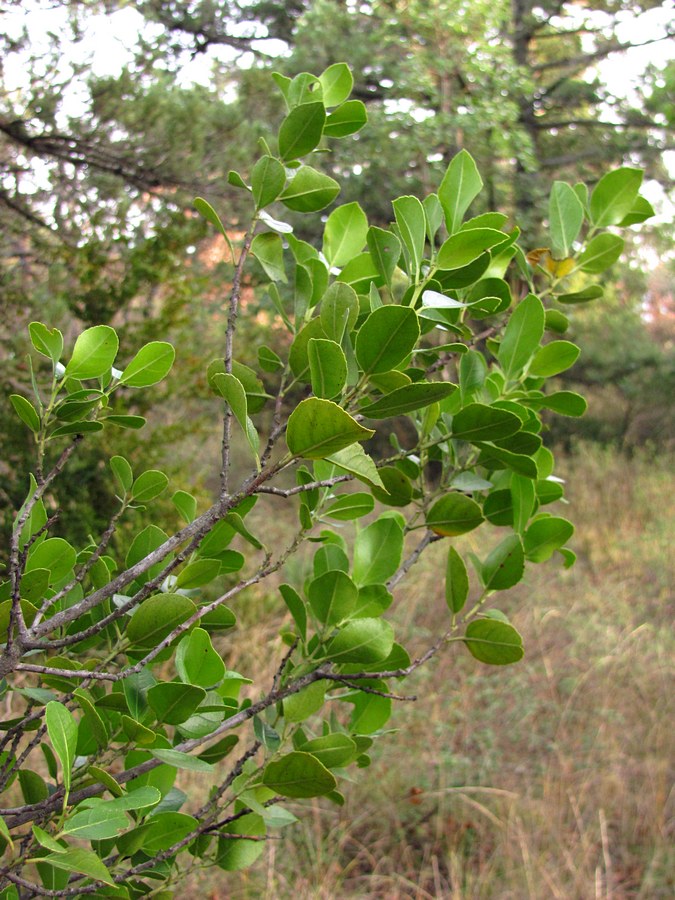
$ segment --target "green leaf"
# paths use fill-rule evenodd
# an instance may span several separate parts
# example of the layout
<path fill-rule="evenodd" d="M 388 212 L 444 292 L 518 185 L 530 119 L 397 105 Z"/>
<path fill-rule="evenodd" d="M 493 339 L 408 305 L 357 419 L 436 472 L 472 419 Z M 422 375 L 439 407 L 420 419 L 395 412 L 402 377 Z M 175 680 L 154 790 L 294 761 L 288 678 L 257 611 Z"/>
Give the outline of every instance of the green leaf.
<path fill-rule="evenodd" d="M 427 527 L 437 534 L 444 536 L 457 536 L 468 532 L 478 527 L 484 520 L 480 506 L 472 499 L 460 493 L 452 492 L 442 497 L 434 503 L 428 512 L 426 518 Z"/>
<path fill-rule="evenodd" d="M 411 275 L 416 280 L 419 274 L 421 262 L 423 258 L 426 238 L 426 221 L 423 207 L 419 199 L 413 196 L 403 196 L 392 202 L 396 220 L 404 246 L 407 250 L 411 265 Z"/>
<path fill-rule="evenodd" d="M 255 841 L 246 839 L 247 835 L 260 838 L 264 837 L 266 831 L 265 820 L 259 815 L 248 814 L 227 825 L 223 830 L 225 836 L 219 837 L 217 846 L 216 863 L 219 868 L 225 871 L 238 871 L 251 866 L 265 850 L 265 841 L 261 839 Z M 232 835 L 242 835 L 242 839 L 237 839 Z"/>
<path fill-rule="evenodd" d="M 551 410 L 562 415 L 573 417 L 581 417 L 586 411 L 587 407 L 587 403 L 584 397 L 577 393 L 569 391 L 558 391 L 553 393 L 543 396 L 541 400 L 533 402 L 524 401 L 536 408 L 543 407 Z"/>
<path fill-rule="evenodd" d="M 133 482 L 133 474 L 132 469 L 129 463 L 124 457 L 119 456 L 115 456 L 110 459 L 110 466 L 121 487 L 124 494 L 128 493 L 131 489 Z"/>
<path fill-rule="evenodd" d="M 305 103 L 291 110 L 282 123 L 278 134 L 280 155 L 283 161 L 288 162 L 303 156 L 316 148 L 321 139 L 326 118 L 325 106 L 321 101 Z"/>
<path fill-rule="evenodd" d="M 319 77 L 322 89 L 322 94 L 323 102 L 326 107 L 338 106 L 349 97 L 353 86 L 353 77 L 349 66 L 345 63 L 336 63 L 326 68 Z"/>
<path fill-rule="evenodd" d="M 66 376 L 79 380 L 104 376 L 111 369 L 118 351 L 119 343 L 116 332 L 110 326 L 100 325 L 87 329 L 81 333 L 76 341 L 71 358 L 66 367 L 65 372 Z"/>
<path fill-rule="evenodd" d="M 234 374 L 217 372 L 211 376 L 212 387 L 225 399 L 238 423 L 242 429 L 246 437 L 257 464 L 259 465 L 258 451 L 259 447 L 259 441 L 257 432 L 248 414 L 248 396 L 243 384 Z"/>
<path fill-rule="evenodd" d="M 225 666 L 221 658 L 212 645 L 210 635 L 203 628 L 196 628 L 181 639 L 177 649 L 175 658 L 176 670 L 183 681 L 205 688 L 212 688 L 221 682 L 225 675 Z"/>
<path fill-rule="evenodd" d="M 502 243 L 507 240 L 507 235 L 498 230 L 486 228 L 475 228 L 461 231 L 451 235 L 443 244 L 438 252 L 437 262 L 439 267 L 444 270 L 455 270 L 464 268 L 479 259 L 483 253 L 492 247 Z"/>
<path fill-rule="evenodd" d="M 143 416 L 121 415 L 107 415 L 105 422 L 119 427 L 137 430 L 143 427 L 147 421 Z M 80 425 L 88 425 L 87 431 L 97 431 L 102 429 L 102 424 L 98 422 L 92 422 L 90 423 L 77 423 Z M 77 433 L 77 429 L 71 428 L 68 433 L 65 427 L 57 429 L 53 434 Z"/>
<path fill-rule="evenodd" d="M 336 404 L 328 400 L 316 398 L 309 398 L 302 401 L 289 417 L 286 438 L 289 449 L 293 456 L 300 456 L 310 459 L 322 459 L 358 441 L 367 439 L 374 434 L 373 430 L 365 428 Z"/>
<path fill-rule="evenodd" d="M 550 377 L 558 374 L 568 369 L 574 364 L 580 353 L 580 348 L 571 342 L 561 340 L 551 342 L 540 349 L 536 354 L 529 367 L 529 374 L 537 376 Z"/>
<path fill-rule="evenodd" d="M 352 202 L 338 207 L 331 212 L 324 228 L 323 247 L 323 252 L 330 266 L 341 267 L 362 250 L 366 242 L 368 230 L 368 223 L 365 213 L 357 202 Z"/>
<path fill-rule="evenodd" d="M 535 519 L 526 531 L 523 540 L 526 558 L 537 563 L 546 561 L 560 548 L 567 542 L 574 532 L 574 526 L 567 519 L 551 516 L 542 516 L 542 518 Z"/>
<path fill-rule="evenodd" d="M 416 382 L 399 388 L 372 403 L 360 408 L 359 413 L 369 418 L 381 419 L 405 414 L 412 411 L 426 407 L 447 397 L 457 389 L 456 385 L 444 382 Z"/>
<path fill-rule="evenodd" d="M 505 410 L 477 403 L 473 403 L 465 407 L 453 417 L 452 426 L 452 437 L 458 439 L 470 442 L 499 440 L 517 432 L 521 427 L 521 420 L 514 414 Z"/>
<path fill-rule="evenodd" d="M 445 588 L 445 597 L 448 608 L 454 613 L 461 611 L 467 600 L 469 589 L 469 583 L 468 574 L 465 563 L 454 547 L 449 547 L 446 569 Z"/>
<path fill-rule="evenodd" d="M 510 535 L 494 548 L 483 563 L 481 573 L 483 584 L 486 590 L 504 590 L 512 587 L 522 579 L 525 561 L 523 547 L 520 537 L 516 534 Z"/>
<path fill-rule="evenodd" d="M 449 164 L 438 191 L 438 196 L 444 211 L 446 224 L 449 233 L 452 234 L 457 231 L 470 204 L 481 191 L 483 183 L 473 158 L 467 151 L 463 150 L 457 154 Z"/>
<path fill-rule="evenodd" d="M 56 328 L 50 329 L 42 323 L 38 322 L 31 322 L 28 327 L 29 332 L 32 344 L 36 351 L 51 359 L 53 363 L 57 363 L 60 359 L 63 349 L 63 337 L 60 331 Z"/>
<path fill-rule="evenodd" d="M 324 573 L 310 583 L 307 589 L 307 595 L 310 607 L 319 621 L 325 625 L 335 625 L 347 619 L 356 606 L 358 591 L 356 586 L 346 573 L 338 570 L 333 570 Z"/>
<path fill-rule="evenodd" d="M 549 200 L 549 223 L 551 232 L 553 257 L 566 259 L 571 255 L 572 245 L 576 239 L 583 223 L 584 209 L 573 188 L 565 182 L 555 181 L 551 190 Z"/>
<path fill-rule="evenodd" d="M 271 232 L 263 232 L 255 236 L 251 244 L 251 251 L 271 280 L 286 283 L 287 279 L 283 261 L 283 247 L 281 238 L 278 234 Z"/>
<path fill-rule="evenodd" d="M 310 753 L 328 768 L 343 767 L 353 761 L 358 754 L 356 742 L 344 733 L 333 733 L 316 738 L 301 745 L 301 752 Z"/>
<path fill-rule="evenodd" d="M 360 518 L 372 512 L 374 508 L 374 500 L 371 494 L 360 492 L 340 496 L 324 510 L 323 515 L 330 517 L 339 521 L 345 521 Z"/>
<path fill-rule="evenodd" d="M 266 154 L 258 160 L 251 171 L 251 183 L 254 200 L 258 209 L 265 207 L 277 199 L 285 186 L 286 178 L 286 170 L 280 161 Z"/>
<path fill-rule="evenodd" d="M 326 767 L 314 756 L 309 753 L 294 751 L 267 764 L 263 774 L 262 783 L 271 790 L 283 796 L 299 799 L 325 795 L 336 788 L 337 783 L 334 777 Z"/>
<path fill-rule="evenodd" d="M 652 205 L 643 196 L 638 196 L 630 212 L 618 223 L 620 227 L 626 227 L 635 224 L 641 223 L 655 215 L 655 211 Z"/>
<path fill-rule="evenodd" d="M 603 272 L 616 262 L 622 254 L 625 242 L 623 238 L 610 233 L 603 233 L 593 237 L 577 260 L 578 267 L 583 271 L 596 274 Z"/>
<path fill-rule="evenodd" d="M 391 232 L 372 225 L 368 230 L 367 237 L 367 243 L 370 254 L 378 272 L 382 277 L 387 285 L 391 285 L 393 275 L 401 255 L 401 243 L 396 235 Z"/>
<path fill-rule="evenodd" d="M 32 770 L 23 768 L 19 771 L 18 776 L 22 794 L 26 804 L 30 805 L 42 802 L 49 797 L 49 789 L 42 777 Z M 0 816 L 0 834 L 7 839 L 9 835 L 4 822 Z M 8 843 L 12 844 L 11 837 Z M 6 828 L 3 832 L 3 824 Z"/>
<path fill-rule="evenodd" d="M 172 345 L 165 342 L 153 341 L 143 346 L 124 370 L 120 378 L 120 382 L 130 387 L 141 388 L 156 384 L 168 375 L 175 358 L 175 351 Z"/>
<path fill-rule="evenodd" d="M 153 499 L 163 492 L 168 487 L 169 479 L 165 474 L 158 470 L 147 470 L 136 478 L 133 484 L 131 491 L 134 501 L 141 503 L 145 503 Z"/>
<path fill-rule="evenodd" d="M 627 167 L 623 167 L 603 175 L 591 194 L 590 205 L 591 220 L 596 227 L 603 227 L 619 224 L 632 210 L 637 199 L 643 176 L 643 170 Z"/>
<path fill-rule="evenodd" d="M 129 827 L 129 820 L 123 812 L 114 808 L 110 809 L 106 806 L 96 806 L 96 807 L 77 812 L 66 821 L 62 830 L 63 834 L 80 839 L 91 840 L 102 840 L 115 837 Z"/>
<path fill-rule="evenodd" d="M 48 538 L 39 544 L 35 544 L 31 547 L 25 569 L 27 572 L 39 569 L 46 569 L 50 571 L 50 583 L 57 583 L 69 575 L 76 562 L 77 556 L 73 547 L 63 538 Z"/>
<path fill-rule="evenodd" d="M 374 484 L 384 487 L 373 459 L 368 455 L 360 444 L 352 444 L 351 446 L 331 454 L 326 459 L 370 485 Z"/>
<path fill-rule="evenodd" d="M 544 332 L 545 318 L 545 311 L 540 299 L 533 294 L 529 294 L 516 307 L 509 320 L 501 342 L 498 354 L 498 358 L 506 376 L 510 379 L 519 374 L 534 354 L 539 345 Z"/>
<path fill-rule="evenodd" d="M 116 885 L 109 871 L 96 853 L 82 849 L 72 847 L 61 853 L 52 853 L 40 858 L 40 862 L 49 864 L 59 869 L 70 872 L 75 872 L 112 886 Z"/>
<path fill-rule="evenodd" d="M 31 402 L 21 395 L 16 394 L 12 394 L 9 398 L 15 411 L 19 417 L 34 434 L 39 434 L 41 425 L 40 416 Z"/>
<path fill-rule="evenodd" d="M 319 710 L 323 706 L 325 698 L 325 682 L 318 681 L 312 683 L 305 688 L 285 698 L 283 702 L 284 716 L 288 722 L 302 722 Z"/>
<path fill-rule="evenodd" d="M 334 282 L 328 289 L 321 300 L 320 315 L 320 325 L 326 337 L 340 344 L 346 331 L 350 332 L 357 320 L 359 309 L 359 302 L 357 294 L 351 286 L 342 282 Z"/>
<path fill-rule="evenodd" d="M 284 363 L 275 351 L 264 345 L 258 348 L 258 362 L 261 368 L 265 371 L 271 373 L 277 372 L 284 368 Z"/>
<path fill-rule="evenodd" d="M 190 590 L 204 585 L 209 583 L 219 575 L 221 564 L 219 560 L 211 559 L 201 559 L 189 564 L 178 574 L 176 582 L 176 588 Z"/>
<path fill-rule="evenodd" d="M 376 374 L 390 371 L 406 359 L 415 347 L 420 335 L 420 329 L 417 315 L 412 308 L 399 306 L 382 306 L 371 313 L 358 332 L 355 349 L 357 360 L 364 373 Z"/>
<path fill-rule="evenodd" d="M 230 251 L 233 263 L 235 260 L 235 251 L 229 236 L 220 218 L 213 207 L 203 198 L 198 197 L 192 202 L 198 213 L 218 230 L 225 240 Z M 247 186 L 239 176 L 240 186 L 246 188 Z"/>
<path fill-rule="evenodd" d="M 212 765 L 199 758 L 177 750 L 171 749 L 150 749 L 151 755 L 165 763 L 176 768 L 192 771 L 206 773 L 212 773 L 214 769 Z"/>
<path fill-rule="evenodd" d="M 328 137 L 341 138 L 356 133 L 367 124 L 368 117 L 365 104 L 359 100 L 351 100 L 342 104 L 327 117 L 323 131 L 324 135 Z"/>
<path fill-rule="evenodd" d="M 76 720 L 63 704 L 57 701 L 50 701 L 45 708 L 45 721 L 49 738 L 53 748 L 61 764 L 64 787 L 68 793 L 70 789 L 72 767 L 74 762 L 78 735 L 78 726 Z"/>
<path fill-rule="evenodd" d="M 556 297 L 557 302 L 565 304 L 575 304 L 588 302 L 603 296 L 604 292 L 604 288 L 599 285 L 591 285 L 577 292 L 561 294 Z M 547 310 L 547 316 L 551 313 L 556 311 Z"/>
<path fill-rule="evenodd" d="M 423 200 L 423 205 L 425 214 L 427 237 L 431 245 L 433 245 L 435 236 L 444 221 L 443 208 L 437 195 L 432 193 L 427 195 Z"/>
<path fill-rule="evenodd" d="M 353 579 L 359 586 L 376 583 L 385 583 L 397 570 L 400 563 L 403 550 L 403 530 L 398 517 L 385 514 L 357 534 L 354 545 Z"/>
<path fill-rule="evenodd" d="M 155 713 L 159 722 L 171 725 L 178 725 L 185 721 L 191 716 L 206 697 L 205 689 L 194 685 L 175 682 L 163 682 L 150 687 L 147 693 L 147 700 L 150 706 Z"/>
<path fill-rule="evenodd" d="M 358 618 L 347 623 L 328 644 L 325 650 L 326 657 L 335 663 L 361 663 L 365 664 L 381 662 L 389 656 L 394 642 L 394 632 L 390 623 L 379 618 Z"/>
<path fill-rule="evenodd" d="M 126 636 L 134 647 L 143 650 L 151 650 L 175 629 L 194 614 L 196 610 L 195 604 L 187 597 L 177 594 L 166 593 L 151 597 L 143 602 L 131 618 L 127 627 Z"/>
<path fill-rule="evenodd" d="M 291 108 L 306 103 L 317 100 L 323 100 L 322 96 L 323 92 L 320 80 L 313 74 L 306 72 L 301 72 L 292 79 L 288 88 L 288 93 L 287 100 Z"/>
<path fill-rule="evenodd" d="M 332 178 L 308 166 L 301 166 L 289 184 L 279 198 L 289 209 L 301 212 L 309 212 L 318 211 L 329 205 L 338 195 L 340 191 L 340 185 Z"/>
<path fill-rule="evenodd" d="M 347 379 L 347 362 L 343 351 L 339 344 L 331 340 L 311 338 L 307 346 L 312 388 L 316 397 L 328 399 L 332 399 L 340 395 Z"/>
<path fill-rule="evenodd" d="M 468 625 L 464 639 L 468 650 L 476 659 L 487 664 L 496 665 L 505 665 L 515 663 L 523 657 L 522 639 L 518 633 L 510 624 L 492 618 L 484 618 L 472 622 Z"/>

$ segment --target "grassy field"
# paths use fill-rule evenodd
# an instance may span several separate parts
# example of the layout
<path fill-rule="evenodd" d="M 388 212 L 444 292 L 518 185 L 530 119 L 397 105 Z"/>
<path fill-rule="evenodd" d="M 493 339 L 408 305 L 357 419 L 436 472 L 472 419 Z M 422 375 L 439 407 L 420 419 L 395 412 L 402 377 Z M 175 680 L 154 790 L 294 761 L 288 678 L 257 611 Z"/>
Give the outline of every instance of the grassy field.
<path fill-rule="evenodd" d="M 398 706 L 391 721 L 397 731 L 380 743 L 372 768 L 359 773 L 341 810 L 320 800 L 296 810 L 303 820 L 272 842 L 256 868 L 234 876 L 214 870 L 194 877 L 189 888 L 208 898 L 317 898 L 451 898 L 455 900 L 624 900 L 670 900 L 675 894 L 675 844 L 672 784 L 674 702 L 673 679 L 672 459 L 622 458 L 586 447 L 564 462 L 578 562 L 569 572 L 551 563 L 530 569 L 525 582 L 498 598 L 523 635 L 527 652 L 524 662 L 501 670 L 482 666 L 456 644 L 407 683 L 420 699 Z M 443 542 L 435 545 L 398 592 L 393 617 L 410 650 L 427 646 L 446 614 L 442 596 Z M 248 667 L 258 647 L 260 668 L 277 633 L 278 619 L 270 598 L 262 595 L 244 614 L 253 633 L 236 664 Z"/>

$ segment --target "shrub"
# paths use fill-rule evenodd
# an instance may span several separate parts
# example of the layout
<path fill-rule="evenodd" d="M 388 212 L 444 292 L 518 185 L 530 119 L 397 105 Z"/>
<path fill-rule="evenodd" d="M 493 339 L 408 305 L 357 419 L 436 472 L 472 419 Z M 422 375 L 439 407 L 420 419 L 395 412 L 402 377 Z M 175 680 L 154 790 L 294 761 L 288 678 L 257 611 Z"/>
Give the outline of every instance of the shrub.
<path fill-rule="evenodd" d="M 252 221 L 234 257 L 223 358 L 210 362 L 206 375 L 224 419 L 219 494 L 206 511 L 182 488 L 171 498 L 185 525 L 169 535 L 149 516 L 121 553 L 114 552 L 116 531 L 130 509 L 143 510 L 169 486 L 159 470 L 135 472 L 121 455 L 109 460 L 120 504 L 104 533 L 81 547 L 49 534 L 60 514 L 50 508 L 49 491 L 87 436 L 110 426 L 141 427 L 144 421 L 124 413 L 124 398 L 167 377 L 175 355 L 171 344 L 152 340 L 125 365 L 118 363 L 118 335 L 105 324 L 85 329 L 65 357 L 62 334 L 40 323 L 30 324 L 30 340 L 43 362 L 35 366 L 32 396 L 12 395 L 14 410 L 35 437 L 36 460 L 25 501 L 15 518 L 6 580 L 0 585 L 1 686 L 9 716 L 0 727 L 4 898 L 32 895 L 117 897 L 170 896 L 183 871 L 181 859 L 230 871 L 251 865 L 263 851 L 267 834 L 296 820 L 283 801 L 321 796 L 341 804 L 340 781 L 353 768 L 365 767 L 409 675 L 439 653 L 462 648 L 487 665 L 515 664 L 523 655 L 522 639 L 505 614 L 487 602 L 521 581 L 526 563 L 573 562 L 571 523 L 546 509 L 564 494 L 551 451 L 542 444 L 543 414 L 580 416 L 586 405 L 581 395 L 549 388 L 548 381 L 573 364 L 579 350 L 562 338 L 567 321 L 559 305 L 591 301 L 603 292 L 584 278 L 613 264 L 623 240 L 607 227 L 628 225 L 648 218 L 650 207 L 638 194 L 642 174 L 627 167 L 607 174 L 592 191 L 556 182 L 550 195 L 550 248 L 523 252 L 518 228 L 505 230 L 506 216 L 494 211 L 465 219 L 483 184 L 471 156 L 463 150 L 451 162 L 436 195 L 396 198 L 390 228 L 371 227 L 357 202 L 335 207 L 325 222 L 321 252 L 267 212 L 271 205 L 309 214 L 328 208 L 340 191 L 338 182 L 306 162 L 330 140 L 353 134 L 367 121 L 364 104 L 349 98 L 352 81 L 348 67 L 340 63 L 315 76 L 275 77 L 289 106 L 274 149 L 265 146 L 248 179 L 232 172 L 229 179 L 250 195 Z M 288 610 L 271 684 L 226 668 L 227 643 L 246 640 L 229 605 L 278 572 L 304 546 L 313 547 L 312 572 L 304 584 L 281 583 L 277 601 Z M 386 616 L 396 589 L 432 541 L 449 545 L 437 636 L 424 653 L 412 661 Z M 258 372 L 236 361 L 236 339 L 242 276 L 251 256 L 267 275 L 269 297 L 291 340 L 286 358 L 261 345 Z M 294 507 L 298 526 L 285 547 L 267 547 L 246 519 L 256 502 Z M 453 538 L 482 528 L 490 550 L 470 555 L 474 584 Z M 173 785 L 180 768 L 201 773 L 205 792 L 183 812 L 187 797 Z M 240 430 L 250 472 L 237 484 L 232 475 L 234 430 Z M 200 198 L 195 207 L 230 241 L 214 208 Z"/>

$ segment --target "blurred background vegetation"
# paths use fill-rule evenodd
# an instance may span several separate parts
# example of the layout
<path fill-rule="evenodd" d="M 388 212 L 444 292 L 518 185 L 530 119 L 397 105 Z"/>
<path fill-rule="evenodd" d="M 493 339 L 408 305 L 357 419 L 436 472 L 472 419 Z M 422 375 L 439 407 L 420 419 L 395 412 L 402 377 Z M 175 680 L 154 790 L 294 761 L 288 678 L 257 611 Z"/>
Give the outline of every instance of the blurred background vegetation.
<path fill-rule="evenodd" d="M 224 249 L 190 208 L 194 195 L 207 197 L 236 236 L 246 219 L 246 196 L 227 182 L 229 169 L 248 175 L 258 139 L 284 114 L 269 72 L 317 71 L 343 59 L 354 69 L 355 95 L 368 106 L 369 126 L 323 159 L 344 185 L 339 203 L 358 199 L 373 224 L 388 225 L 391 197 L 434 190 L 450 158 L 463 146 L 472 153 L 486 182 L 485 203 L 519 222 L 530 250 L 545 244 L 546 198 L 553 180 L 595 182 L 610 166 L 642 165 L 659 218 L 635 232 L 629 254 L 611 270 L 602 304 L 568 307 L 571 338 L 583 348 L 580 361 L 563 379 L 589 397 L 590 409 L 584 420 L 551 420 L 547 441 L 565 454 L 581 563 L 562 577 L 540 572 L 513 592 L 513 611 L 531 652 L 507 683 L 452 657 L 419 676 L 420 705 L 398 710 L 402 734 L 340 812 L 316 806 L 313 824 L 267 854 L 268 864 L 232 888 L 232 896 L 313 897 L 667 898 L 675 893 L 669 858 L 667 740 L 669 621 L 669 469 L 675 437 L 675 287 L 671 193 L 675 140 L 675 67 L 668 2 L 611 0 L 410 0 L 406 2 L 146 0 L 3 0 L 0 10 L 0 376 L 0 561 L 11 517 L 25 492 L 33 447 L 5 398 L 28 380 L 26 325 L 36 318 L 73 335 L 84 325 L 110 323 L 119 329 L 128 355 L 149 338 L 172 340 L 178 348 L 178 365 L 150 416 L 149 431 L 90 441 L 52 499 L 63 511 L 63 527 L 75 541 L 100 530 L 112 503 L 101 472 L 113 450 L 173 472 L 178 486 L 208 493 L 217 452 L 216 413 L 205 386 L 205 363 L 222 353 L 223 303 L 231 273 Z M 280 342 L 270 303 L 251 272 L 246 287 L 238 357 L 253 363 L 258 344 Z M 432 560 L 396 613 L 422 643 L 431 629 L 438 590 Z M 260 668 L 279 627 L 278 610 L 262 595 L 250 622 L 263 653 L 253 663 Z M 300 237 L 317 240 L 311 224 L 290 218 Z M 199 885 L 221 897 L 224 887 L 205 881 Z"/>

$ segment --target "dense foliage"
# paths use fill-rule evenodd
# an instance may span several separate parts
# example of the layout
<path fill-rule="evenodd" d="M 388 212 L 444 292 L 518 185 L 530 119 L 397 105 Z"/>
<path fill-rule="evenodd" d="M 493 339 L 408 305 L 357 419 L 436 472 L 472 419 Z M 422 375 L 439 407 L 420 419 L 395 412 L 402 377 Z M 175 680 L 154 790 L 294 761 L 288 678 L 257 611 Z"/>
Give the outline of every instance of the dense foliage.
<path fill-rule="evenodd" d="M 547 508 L 564 496 L 551 451 L 541 441 L 548 415 L 581 416 L 585 399 L 550 382 L 575 362 L 579 347 L 564 338 L 567 307 L 603 296 L 596 278 L 620 256 L 624 241 L 615 229 L 641 222 L 651 213 L 640 191 L 642 171 L 622 167 L 603 176 L 590 194 L 583 185 L 555 182 L 549 196 L 549 246 L 526 254 L 504 214 L 492 211 L 469 217 L 484 182 L 466 150 L 453 156 L 435 194 L 395 197 L 388 228 L 372 225 L 357 201 L 336 206 L 324 222 L 320 248 L 297 238 L 278 211 L 316 215 L 337 199 L 341 184 L 314 166 L 335 141 L 360 131 L 367 118 L 347 65 L 335 63 L 316 76 L 275 77 L 286 104 L 286 117 L 245 178 L 229 175 L 250 210 L 248 228 L 235 247 L 212 204 L 200 198 L 194 206 L 226 241 L 235 265 L 221 354 L 205 371 L 223 425 L 218 497 L 204 511 L 181 483 L 171 497 L 184 526 L 169 534 L 145 508 L 166 491 L 170 480 L 158 469 L 135 470 L 122 454 L 108 460 L 118 507 L 104 531 L 79 544 L 53 534 L 61 516 L 49 497 L 89 436 L 108 429 L 143 427 L 143 418 L 128 411 L 132 396 L 168 377 L 176 355 L 170 343 L 152 339 L 130 358 L 109 324 L 84 329 L 68 349 L 60 331 L 37 321 L 30 324 L 32 390 L 12 394 L 12 408 L 34 438 L 35 460 L 25 501 L 15 516 L 6 578 L 0 586 L 2 624 L 1 686 L 8 717 L 0 724 L 4 898 L 36 896 L 167 897 L 193 864 L 233 871 L 254 864 L 274 830 L 297 820 L 283 802 L 321 796 L 341 804 L 341 783 L 371 761 L 370 748 L 385 735 L 394 702 L 405 698 L 405 678 L 438 654 L 462 647 L 483 664 L 515 664 L 524 654 L 521 636 L 493 599 L 522 580 L 526 566 L 556 559 L 570 566 L 572 523 Z M 278 585 L 278 601 L 289 613 L 274 647 L 279 661 L 271 684 L 227 668 L 228 647 L 247 638 L 235 615 L 252 587 L 276 576 L 303 547 L 312 548 L 311 572 Z M 387 616 L 394 594 L 429 545 L 440 540 L 449 546 L 437 633 L 424 654 L 412 661 Z M 238 328 L 248 313 L 241 300 L 244 271 L 251 260 L 266 277 L 266 290 L 286 340 L 257 347 L 257 370 L 240 362 Z M 298 526 L 285 547 L 270 546 L 267 534 L 255 534 L 247 518 L 256 502 L 295 507 Z M 189 800 L 174 784 L 179 769 L 201 772 L 204 793 Z M 456 538 L 479 529 L 486 537 L 467 555 Z M 143 522 L 131 535 L 124 522 Z"/>

